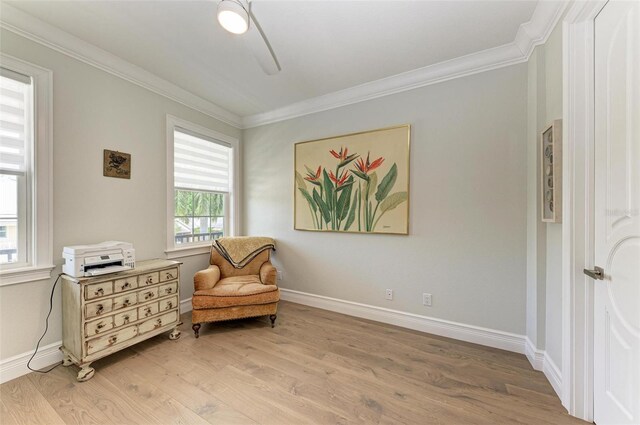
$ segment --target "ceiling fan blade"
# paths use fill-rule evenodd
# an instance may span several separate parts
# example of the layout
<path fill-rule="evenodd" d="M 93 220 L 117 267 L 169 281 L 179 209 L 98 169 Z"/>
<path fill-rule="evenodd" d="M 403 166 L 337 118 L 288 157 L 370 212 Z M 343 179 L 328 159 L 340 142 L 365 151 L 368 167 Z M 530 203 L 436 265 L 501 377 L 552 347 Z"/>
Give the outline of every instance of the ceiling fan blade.
<path fill-rule="evenodd" d="M 266 74 L 271 75 L 277 74 L 282 69 L 273 50 L 268 40 L 254 15 L 250 9 L 249 13 L 252 24 L 246 34 L 246 41 L 253 53 L 256 59 Z"/>

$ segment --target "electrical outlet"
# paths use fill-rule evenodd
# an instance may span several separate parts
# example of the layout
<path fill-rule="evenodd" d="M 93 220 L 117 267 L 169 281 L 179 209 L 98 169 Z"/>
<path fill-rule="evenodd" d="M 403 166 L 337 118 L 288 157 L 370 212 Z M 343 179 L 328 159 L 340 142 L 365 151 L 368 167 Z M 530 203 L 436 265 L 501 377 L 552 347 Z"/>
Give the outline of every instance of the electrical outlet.
<path fill-rule="evenodd" d="M 393 300 L 393 290 L 391 289 L 386 289 L 385 294 L 385 298 L 388 300 Z"/>
<path fill-rule="evenodd" d="M 431 307 L 432 305 L 432 294 L 427 293 L 423 293 L 423 305 Z"/>
<path fill-rule="evenodd" d="M 278 281 L 282 281 L 283 279 L 283 272 L 282 270 L 278 270 L 277 273 L 277 279 Z"/>

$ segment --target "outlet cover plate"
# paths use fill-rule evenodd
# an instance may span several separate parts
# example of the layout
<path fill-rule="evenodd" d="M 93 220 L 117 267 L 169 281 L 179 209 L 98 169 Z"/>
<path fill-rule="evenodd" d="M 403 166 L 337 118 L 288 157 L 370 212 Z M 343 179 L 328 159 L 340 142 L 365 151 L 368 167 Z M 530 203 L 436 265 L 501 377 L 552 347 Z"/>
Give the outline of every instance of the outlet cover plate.
<path fill-rule="evenodd" d="M 385 294 L 385 298 L 388 300 L 393 300 L 393 290 L 391 289 L 386 289 Z"/>
<path fill-rule="evenodd" d="M 432 305 L 432 294 L 427 293 L 423 293 L 423 305 L 431 307 Z"/>

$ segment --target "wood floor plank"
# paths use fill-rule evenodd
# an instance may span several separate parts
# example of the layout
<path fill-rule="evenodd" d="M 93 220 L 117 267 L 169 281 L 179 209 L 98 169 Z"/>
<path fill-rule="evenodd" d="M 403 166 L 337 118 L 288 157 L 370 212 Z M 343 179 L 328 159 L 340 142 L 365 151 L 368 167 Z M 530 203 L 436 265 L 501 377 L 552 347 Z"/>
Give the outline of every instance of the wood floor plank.
<path fill-rule="evenodd" d="M 11 414 L 8 408 L 4 403 L 0 397 L 0 423 L 4 425 L 14 425 L 19 424 L 19 423 L 15 417 Z"/>
<path fill-rule="evenodd" d="M 267 319 L 260 318 L 203 325 L 199 340 L 190 331 L 190 314 L 183 315 L 183 335 L 178 341 L 171 341 L 163 334 L 93 363 L 97 375 L 82 384 L 75 380 L 77 368 L 58 368 L 46 375 L 29 375 L 1 385 L 0 410 L 2 425 L 41 423 L 94 424 L 237 424 L 241 425 L 322 424 L 468 424 L 577 425 L 586 423 L 567 415 L 543 374 L 533 370 L 524 356 L 282 301 L 279 309 L 277 326 L 272 330 Z"/>
<path fill-rule="evenodd" d="M 0 399 L 3 405 L 2 409 L 3 423 L 24 423 L 49 425 L 64 424 L 64 422 L 32 383 L 25 375 L 6 383 L 0 386 Z"/>
<path fill-rule="evenodd" d="M 258 424 L 239 411 L 231 408 L 215 397 L 184 380 L 173 370 L 169 370 L 160 365 L 153 363 L 142 355 L 137 355 L 127 359 L 127 366 L 134 368 L 150 382 L 163 390 L 167 394 L 197 414 L 211 424 L 252 425 Z"/>

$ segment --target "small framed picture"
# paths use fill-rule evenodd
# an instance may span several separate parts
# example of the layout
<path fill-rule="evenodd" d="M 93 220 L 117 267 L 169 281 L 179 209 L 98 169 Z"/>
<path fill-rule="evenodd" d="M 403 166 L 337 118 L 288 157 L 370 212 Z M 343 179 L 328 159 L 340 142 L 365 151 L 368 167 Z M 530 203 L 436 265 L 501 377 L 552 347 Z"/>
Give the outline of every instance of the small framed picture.
<path fill-rule="evenodd" d="M 562 219 L 562 186 L 561 182 L 562 176 L 562 120 L 556 120 L 542 132 L 540 144 L 541 154 L 540 164 L 542 169 L 540 186 L 541 190 L 541 216 L 543 222 L 556 223 L 561 223 Z"/>
<path fill-rule="evenodd" d="M 130 179 L 131 177 L 131 154 L 115 151 L 104 149 L 103 160 L 103 176 Z"/>

